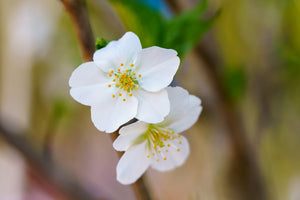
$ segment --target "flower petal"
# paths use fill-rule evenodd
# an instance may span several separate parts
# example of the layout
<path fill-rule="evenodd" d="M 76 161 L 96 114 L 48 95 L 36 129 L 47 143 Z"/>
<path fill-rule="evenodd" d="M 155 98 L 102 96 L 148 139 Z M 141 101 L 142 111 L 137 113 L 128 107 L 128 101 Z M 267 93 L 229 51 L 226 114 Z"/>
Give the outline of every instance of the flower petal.
<path fill-rule="evenodd" d="M 157 123 L 163 121 L 164 117 L 169 113 L 170 109 L 170 105 L 168 95 L 166 90 L 162 90 L 158 92 L 148 92 L 141 89 L 135 93 L 135 95 L 139 101 L 138 108 L 136 118 L 142 121 L 150 123 Z"/>
<path fill-rule="evenodd" d="M 71 96 L 77 101 L 85 105 L 89 105 L 89 106 L 100 101 L 103 101 L 106 97 L 111 95 L 113 93 L 112 88 L 108 88 L 107 85 L 108 87 L 109 80 L 104 76 L 102 71 L 92 62 L 88 62 L 82 64 L 77 68 L 74 70 L 69 80 L 69 85 L 72 87 L 70 91 Z"/>
<path fill-rule="evenodd" d="M 123 101 L 123 97 L 115 98 L 109 97 L 111 98 L 110 100 L 106 102 L 102 102 L 98 104 L 94 105 L 91 106 L 91 110 L 92 120 L 97 129 L 101 131 L 106 131 L 104 132 L 110 133 L 116 130 L 123 124 L 135 117 L 137 110 L 138 100 L 134 97 L 132 97 L 126 98 L 126 101 Z"/>
<path fill-rule="evenodd" d="M 191 95 L 189 95 L 188 91 L 180 87 L 168 87 L 167 89 L 169 98 L 170 100 L 170 113 L 166 116 L 165 120 L 160 124 L 171 129 L 178 133 L 180 133 L 185 130 L 186 130 L 192 126 L 197 121 L 200 114 L 202 110 L 201 101 L 198 97 Z"/>
<path fill-rule="evenodd" d="M 149 124 L 146 123 L 141 121 L 139 121 L 134 123 L 133 123 L 121 128 L 119 132 L 120 134 L 116 140 L 114 141 L 113 146 L 117 151 L 126 151 L 130 146 L 134 140 L 136 138 L 147 131 Z"/>
<path fill-rule="evenodd" d="M 120 183 L 125 184 L 130 184 L 136 181 L 146 170 L 150 165 L 150 161 L 151 160 L 146 157 L 146 148 L 145 146 L 146 142 L 140 144 L 139 145 L 133 146 L 126 151 L 119 161 L 119 162 L 117 166 L 117 179 Z"/>
<path fill-rule="evenodd" d="M 108 84 L 96 84 L 98 85 L 94 85 L 78 87 L 71 88 L 70 93 L 71 96 L 77 101 L 82 104 L 89 106 L 101 103 L 102 102 L 110 101 L 112 97 L 110 96 L 112 95 L 114 90 L 112 88 L 108 88 L 107 85 Z"/>
<path fill-rule="evenodd" d="M 158 154 L 156 158 L 151 160 L 151 167 L 157 170 L 162 171 L 166 171 L 171 170 L 182 165 L 185 161 L 188 156 L 190 151 L 189 148 L 189 144 L 186 138 L 182 136 L 181 135 L 180 140 L 176 139 L 177 140 L 169 140 L 170 147 L 164 146 L 161 150 L 162 153 Z M 181 144 L 178 142 L 181 141 Z M 159 159 L 159 161 L 156 160 Z M 165 151 L 167 150 L 168 152 Z"/>
<path fill-rule="evenodd" d="M 128 65 L 132 63 L 135 63 L 136 56 L 142 49 L 142 47 L 139 39 L 138 36 L 131 32 L 127 32 L 117 41 L 112 41 L 105 47 L 96 51 L 94 54 L 93 59 L 96 64 L 104 71 L 107 72 L 111 70 L 111 69 L 115 69 L 119 67 L 121 62 L 122 64 Z"/>
<path fill-rule="evenodd" d="M 81 64 L 79 67 L 74 70 L 69 80 L 69 86 L 72 87 L 76 87 L 92 85 L 99 84 L 103 84 L 108 82 L 108 80 L 104 75 L 100 68 L 93 62 L 88 62 Z"/>
<path fill-rule="evenodd" d="M 155 92 L 160 90 L 168 86 L 172 81 L 175 74 L 178 69 L 180 63 L 180 59 L 179 59 L 175 50 L 170 49 L 166 49 L 154 46 L 149 48 L 143 49 L 140 53 L 138 57 L 139 66 L 136 69 L 138 74 L 141 74 L 142 77 L 140 78 L 139 83 L 145 90 Z"/>

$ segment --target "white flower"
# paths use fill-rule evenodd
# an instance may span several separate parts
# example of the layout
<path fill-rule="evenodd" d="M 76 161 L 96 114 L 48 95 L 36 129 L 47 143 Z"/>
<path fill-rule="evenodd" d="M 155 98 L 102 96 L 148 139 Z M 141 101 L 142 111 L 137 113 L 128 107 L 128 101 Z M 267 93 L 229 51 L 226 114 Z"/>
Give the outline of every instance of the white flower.
<path fill-rule="evenodd" d="M 139 39 L 133 32 L 127 32 L 122 38 L 117 41 L 110 42 L 106 47 L 99 50 L 94 53 L 93 62 L 84 63 L 75 70 L 70 77 L 69 84 L 71 88 L 70 93 L 75 100 L 85 105 L 91 106 L 91 110 L 92 120 L 95 126 L 101 131 L 105 131 L 110 133 L 116 130 L 123 124 L 127 122 L 134 117 L 142 121 L 153 123 L 161 122 L 169 112 L 170 107 L 167 93 L 165 89 L 171 82 L 178 68 L 180 61 L 175 50 L 167 49 L 154 46 L 143 50 Z"/>
<path fill-rule="evenodd" d="M 191 127 L 197 120 L 202 110 L 201 101 L 199 98 L 192 95 L 189 95 L 187 91 L 179 87 L 168 87 L 167 89 L 170 101 L 170 112 L 162 122 L 157 124 L 150 124 L 139 121 L 124 127 L 120 128 L 120 135 L 113 143 L 114 148 L 119 151 L 126 151 L 120 160 L 117 166 L 117 180 L 123 184 L 130 184 L 136 181 L 146 170 L 150 166 L 155 169 L 161 171 L 165 171 L 173 169 L 183 164 L 189 154 L 189 144 L 186 138 L 179 134 Z"/>

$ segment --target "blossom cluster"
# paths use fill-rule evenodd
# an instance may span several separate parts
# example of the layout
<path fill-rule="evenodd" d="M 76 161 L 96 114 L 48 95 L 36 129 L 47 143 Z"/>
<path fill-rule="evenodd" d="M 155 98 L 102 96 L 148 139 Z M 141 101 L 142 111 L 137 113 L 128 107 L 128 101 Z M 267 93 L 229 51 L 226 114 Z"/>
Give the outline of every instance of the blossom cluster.
<path fill-rule="evenodd" d="M 180 60 L 175 50 L 162 48 L 155 46 L 143 49 L 139 39 L 133 32 L 127 32 L 123 37 L 116 41 L 112 41 L 105 47 L 96 51 L 91 62 L 84 63 L 74 70 L 70 78 L 69 83 L 71 88 L 70 93 L 73 98 L 80 103 L 91 107 L 91 117 L 93 122 L 97 129 L 110 134 L 135 117 L 137 122 L 122 127 L 119 131 L 119 137 L 114 141 L 113 146 L 117 151 L 125 151 L 117 166 L 117 180 L 123 184 L 130 184 L 134 182 L 146 171 L 149 166 L 160 171 L 165 171 L 173 169 L 183 164 L 189 154 L 189 144 L 186 138 L 180 134 L 191 127 L 197 120 L 202 110 L 201 101 L 198 97 L 191 95 L 184 89 L 180 87 L 169 87 L 180 64 Z"/>

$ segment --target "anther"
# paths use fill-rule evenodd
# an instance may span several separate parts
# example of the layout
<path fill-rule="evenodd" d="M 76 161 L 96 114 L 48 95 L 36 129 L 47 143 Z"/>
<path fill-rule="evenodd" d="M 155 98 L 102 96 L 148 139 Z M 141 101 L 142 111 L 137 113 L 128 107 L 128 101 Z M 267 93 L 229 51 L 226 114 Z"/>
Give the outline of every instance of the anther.
<path fill-rule="evenodd" d="M 182 144 L 181 140 L 180 142 L 179 140 L 179 144 Z"/>
<path fill-rule="evenodd" d="M 158 162 L 159 162 L 159 159 L 155 160 Z"/>
<path fill-rule="evenodd" d="M 113 79 L 113 82 L 117 81 L 115 80 L 117 79 Z"/>
<path fill-rule="evenodd" d="M 126 101 L 126 99 L 123 99 L 123 101 Z"/>
<path fill-rule="evenodd" d="M 112 74 L 109 74 L 109 77 L 112 77 Z"/>
<path fill-rule="evenodd" d="M 123 62 L 122 64 L 121 62 L 120 66 L 124 66 Z"/>
<path fill-rule="evenodd" d="M 130 92 L 129 96 L 131 97 L 132 95 Z"/>
<path fill-rule="evenodd" d="M 127 73 L 130 71 L 127 69 L 126 72 Z"/>
<path fill-rule="evenodd" d="M 132 67 L 135 65 L 133 64 L 129 65 Z"/>
<path fill-rule="evenodd" d="M 147 155 L 147 158 L 150 158 L 150 155 Z"/>
<path fill-rule="evenodd" d="M 122 96 L 121 92 L 120 94 L 119 92 L 119 96 Z"/>
<path fill-rule="evenodd" d="M 141 74 L 139 74 L 138 77 L 141 78 Z"/>
<path fill-rule="evenodd" d="M 177 151 L 179 152 L 180 150 L 178 147 Z"/>
<path fill-rule="evenodd" d="M 120 71 L 120 69 L 116 69 L 118 70 L 119 73 Z"/>
<path fill-rule="evenodd" d="M 165 156 L 164 160 L 168 159 L 166 158 Z"/>
<path fill-rule="evenodd" d="M 133 76 L 137 75 L 135 74 L 137 73 L 133 73 Z"/>
<path fill-rule="evenodd" d="M 112 95 L 113 98 L 115 98 L 115 95 Z"/>
<path fill-rule="evenodd" d="M 111 70 L 110 73 L 113 73 L 115 71 Z"/>
<path fill-rule="evenodd" d="M 108 86 L 109 87 L 111 87 L 110 83 Z"/>
<path fill-rule="evenodd" d="M 169 147 L 170 147 L 170 144 L 166 145 Z"/>
<path fill-rule="evenodd" d="M 174 134 L 174 131 L 172 131 L 172 134 Z"/>
<path fill-rule="evenodd" d="M 182 135 L 178 135 L 178 138 L 182 137 L 180 136 Z"/>
<path fill-rule="evenodd" d="M 155 154 L 156 153 L 152 153 L 153 157 Z"/>

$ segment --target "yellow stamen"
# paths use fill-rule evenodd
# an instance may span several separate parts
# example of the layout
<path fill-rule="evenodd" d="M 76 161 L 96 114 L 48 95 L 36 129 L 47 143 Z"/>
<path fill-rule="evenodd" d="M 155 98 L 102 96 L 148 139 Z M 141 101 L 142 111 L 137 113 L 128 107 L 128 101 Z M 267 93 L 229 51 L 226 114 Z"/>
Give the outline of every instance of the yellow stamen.
<path fill-rule="evenodd" d="M 137 75 L 135 74 L 137 73 L 133 73 L 133 76 Z"/>
<path fill-rule="evenodd" d="M 123 62 L 122 64 L 121 62 L 120 66 L 124 66 Z"/>
<path fill-rule="evenodd" d="M 180 150 L 181 149 L 177 149 L 178 153 Z"/>
<path fill-rule="evenodd" d="M 119 73 L 120 71 L 120 69 L 116 69 L 118 70 Z"/>
<path fill-rule="evenodd" d="M 132 95 L 130 92 L 129 96 L 131 97 Z"/>
<path fill-rule="evenodd" d="M 170 147 L 170 144 L 166 145 L 169 147 Z"/>
<path fill-rule="evenodd" d="M 182 135 L 178 135 L 178 138 L 182 137 L 180 136 Z"/>
<path fill-rule="evenodd" d="M 179 144 L 182 144 L 181 140 L 180 142 L 179 140 Z"/>
<path fill-rule="evenodd" d="M 153 157 L 155 154 L 156 153 L 152 153 Z"/>
<path fill-rule="evenodd" d="M 130 71 L 127 69 L 126 72 L 127 73 Z"/>
<path fill-rule="evenodd" d="M 158 162 L 159 162 L 159 159 L 155 160 Z"/>
<path fill-rule="evenodd" d="M 168 150 L 164 151 L 167 152 L 168 152 Z"/>
<path fill-rule="evenodd" d="M 110 83 L 108 86 L 109 87 L 111 87 Z"/>
<path fill-rule="evenodd" d="M 120 94 L 119 92 L 119 96 L 122 96 L 121 92 Z"/>
<path fill-rule="evenodd" d="M 126 101 L 126 99 L 123 99 L 123 101 Z"/>
<path fill-rule="evenodd" d="M 112 95 L 113 98 L 115 98 L 115 95 Z"/>
<path fill-rule="evenodd" d="M 115 71 L 111 70 L 110 73 L 113 73 Z"/>
<path fill-rule="evenodd" d="M 168 159 L 166 158 L 165 156 L 164 160 Z"/>
<path fill-rule="evenodd" d="M 147 155 L 147 158 L 151 157 L 149 156 L 151 155 Z"/>
<path fill-rule="evenodd" d="M 115 80 L 117 79 L 113 79 L 113 82 L 117 81 Z"/>
<path fill-rule="evenodd" d="M 109 77 L 112 77 L 112 74 L 109 74 Z"/>
<path fill-rule="evenodd" d="M 139 74 L 138 77 L 141 78 L 141 74 Z"/>
<path fill-rule="evenodd" d="M 132 67 L 135 65 L 133 64 L 129 65 Z"/>

